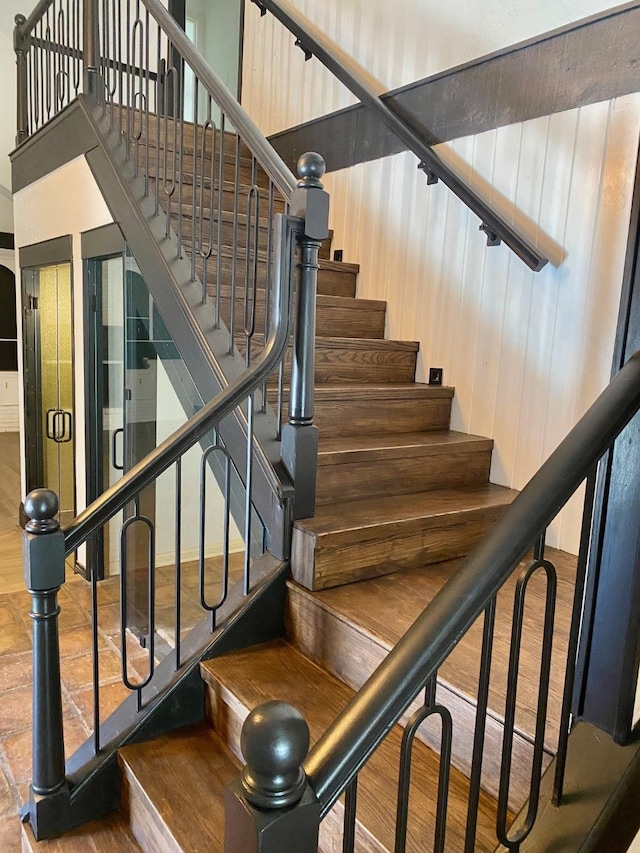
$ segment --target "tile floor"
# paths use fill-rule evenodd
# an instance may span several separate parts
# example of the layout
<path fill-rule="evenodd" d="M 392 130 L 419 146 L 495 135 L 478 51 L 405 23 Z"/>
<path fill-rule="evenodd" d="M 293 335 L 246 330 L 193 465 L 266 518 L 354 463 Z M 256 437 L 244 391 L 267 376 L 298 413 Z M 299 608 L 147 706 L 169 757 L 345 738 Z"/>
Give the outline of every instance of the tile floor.
<path fill-rule="evenodd" d="M 20 851 L 20 828 L 17 814 L 20 804 L 27 798 L 31 766 L 31 621 L 29 617 L 30 595 L 24 589 L 0 594 L 0 852 L 9 853 Z M 65 741 L 68 754 L 73 753 L 91 733 L 93 710 L 91 639 L 91 586 L 80 577 L 71 575 L 60 591 L 59 600 L 61 610 L 59 622 Z M 121 682 L 119 579 L 115 578 L 99 583 L 99 614 L 100 710 L 103 719 L 114 710 L 129 693 Z M 173 566 L 157 569 L 157 599 L 156 620 L 160 642 L 157 655 L 170 651 L 173 634 Z M 183 568 L 183 609 L 182 634 L 202 616 L 203 612 L 196 601 L 197 564 L 186 564 Z M 128 646 L 129 672 L 132 678 L 144 678 L 148 662 L 148 653 L 133 641 Z M 242 554 L 232 559 L 231 584 L 242 572 Z M 220 563 L 214 559 L 210 564 L 214 572 Z M 20 540 L 19 528 L 14 535 Z"/>

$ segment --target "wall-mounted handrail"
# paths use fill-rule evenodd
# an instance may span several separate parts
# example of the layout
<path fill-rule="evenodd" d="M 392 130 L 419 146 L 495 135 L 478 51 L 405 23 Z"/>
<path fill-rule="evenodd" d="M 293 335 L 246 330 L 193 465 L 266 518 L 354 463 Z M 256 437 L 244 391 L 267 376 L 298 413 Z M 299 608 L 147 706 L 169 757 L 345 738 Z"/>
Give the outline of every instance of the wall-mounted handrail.
<path fill-rule="evenodd" d="M 365 105 L 373 110 L 390 130 L 420 159 L 420 165 L 429 175 L 441 180 L 481 220 L 481 227 L 486 233 L 491 246 L 502 240 L 531 270 L 540 271 L 549 261 L 529 240 L 499 214 L 483 199 L 421 139 L 418 133 L 386 103 L 373 90 L 361 68 L 353 61 L 347 61 L 334 42 L 310 22 L 287 0 L 253 0 L 261 10 L 268 10 L 292 33 L 296 36 L 297 42 L 307 55 L 312 53 L 329 70 Z"/>
<path fill-rule="evenodd" d="M 444 586 L 378 668 L 313 747 L 304 763 L 304 768 L 325 815 L 413 700 L 420 688 L 432 677 L 463 635 L 492 601 L 528 549 L 591 471 L 593 467 L 640 408 L 640 354 L 639 350 L 630 359 L 519 495 L 482 543 Z"/>

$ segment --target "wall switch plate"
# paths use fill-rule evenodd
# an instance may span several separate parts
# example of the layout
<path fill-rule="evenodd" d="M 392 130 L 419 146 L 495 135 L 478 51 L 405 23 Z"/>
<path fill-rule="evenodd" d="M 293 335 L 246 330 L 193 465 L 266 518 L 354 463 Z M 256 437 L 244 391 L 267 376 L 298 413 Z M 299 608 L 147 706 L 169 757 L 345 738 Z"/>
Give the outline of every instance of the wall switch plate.
<path fill-rule="evenodd" d="M 333 260 L 336 262 L 342 262 L 343 260 L 343 250 L 341 249 L 339 250 L 335 250 L 333 253 Z"/>
<path fill-rule="evenodd" d="M 429 385 L 436 385 L 441 386 L 443 381 L 443 368 L 437 368 L 433 367 L 429 369 Z"/>

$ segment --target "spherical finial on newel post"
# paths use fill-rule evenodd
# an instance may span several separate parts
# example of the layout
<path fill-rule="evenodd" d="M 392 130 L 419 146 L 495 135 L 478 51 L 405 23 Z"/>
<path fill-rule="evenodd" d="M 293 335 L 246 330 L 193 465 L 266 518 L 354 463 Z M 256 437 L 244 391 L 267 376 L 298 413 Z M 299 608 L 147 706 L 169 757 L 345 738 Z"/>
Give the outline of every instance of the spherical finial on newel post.
<path fill-rule="evenodd" d="M 299 178 L 298 183 L 298 187 L 302 189 L 315 188 L 324 189 L 321 180 L 326 171 L 326 165 L 323 157 L 319 154 L 315 152 L 307 152 L 298 159 L 297 166 L 297 171 Z"/>
<path fill-rule="evenodd" d="M 320 820 L 320 805 L 308 781 L 302 765 L 309 748 L 309 728 L 303 716 L 293 705 L 278 701 L 269 701 L 254 709 L 245 720 L 241 735 L 241 747 L 246 763 L 240 778 L 230 785 L 226 792 L 225 853 L 281 853 L 285 850 L 294 850 L 298 853 L 316 853 L 318 845 L 318 832 Z"/>
<path fill-rule="evenodd" d="M 293 705 L 273 700 L 265 703 L 253 710 L 245 720 L 241 735 L 241 747 L 246 763 L 242 773 L 242 783 L 247 799 L 257 807 L 274 809 L 288 807 L 299 801 L 304 791 L 306 781 L 302 763 L 306 757 L 309 747 L 309 728 L 303 716 Z"/>
<path fill-rule="evenodd" d="M 53 532 L 59 528 L 59 522 L 55 519 L 59 506 L 57 494 L 50 489 L 40 488 L 32 491 L 28 494 L 24 502 L 24 510 L 29 520 L 26 525 L 25 529 L 36 534 Z"/>

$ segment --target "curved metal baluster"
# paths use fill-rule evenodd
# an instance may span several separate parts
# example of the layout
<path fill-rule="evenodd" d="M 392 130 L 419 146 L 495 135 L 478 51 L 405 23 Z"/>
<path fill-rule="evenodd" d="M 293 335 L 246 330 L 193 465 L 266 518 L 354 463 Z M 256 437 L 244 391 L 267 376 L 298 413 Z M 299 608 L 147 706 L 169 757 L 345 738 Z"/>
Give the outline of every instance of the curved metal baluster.
<path fill-rule="evenodd" d="M 257 280 L 257 271 L 259 244 L 260 189 L 255 183 L 250 187 L 247 197 L 246 232 L 246 249 L 243 312 L 243 329 L 246 340 L 245 366 L 249 368 L 251 361 L 251 342 L 255 332 L 256 318 Z M 253 238 L 251 233 L 253 222 L 252 212 L 255 205 L 255 226 Z"/>
<path fill-rule="evenodd" d="M 52 36 L 49 21 L 49 9 L 47 9 L 46 18 L 47 16 L 47 24 L 45 30 L 45 38 L 46 42 L 45 47 L 46 86 L 46 109 L 47 121 L 51 120 L 52 114 L 53 76 L 53 65 L 54 59 L 51 50 L 51 40 Z"/>
<path fill-rule="evenodd" d="M 271 270 L 273 246 L 273 228 L 275 193 L 275 187 L 273 181 L 269 180 L 268 207 L 268 222 L 265 277 L 264 298 L 264 340 L 266 343 L 269 325 L 270 295 Z M 267 379 L 262 384 L 262 399 L 261 412 L 265 413 L 267 405 Z"/>
<path fill-rule="evenodd" d="M 480 794 L 485 735 L 494 632 L 496 608 L 496 602 L 493 598 L 484 613 L 483 634 L 479 674 L 473 749 L 469 788 L 466 831 L 464 853 L 473 853 L 475 845 Z"/>
<path fill-rule="evenodd" d="M 178 105 L 178 87 L 177 70 L 173 64 L 167 67 L 165 78 L 165 104 L 164 127 L 164 157 L 163 190 L 166 201 L 165 217 L 166 215 L 165 232 L 169 237 L 171 220 L 172 198 L 176 190 L 177 180 L 177 152 L 178 126 L 176 117 Z M 171 177 L 168 181 L 169 161 L 169 103 L 171 95 L 173 102 L 172 106 L 173 138 L 173 149 L 171 153 Z M 167 41 L 168 55 L 171 56 L 172 50 L 170 42 Z"/>
<path fill-rule="evenodd" d="M 212 99 L 208 96 L 208 104 L 207 117 L 202 129 L 201 161 L 202 165 L 202 173 L 200 185 L 198 229 L 198 252 L 202 260 L 202 301 L 206 303 L 207 297 L 208 261 L 213 251 L 215 169 L 216 147 L 216 127 L 211 117 L 211 109 Z M 207 157 L 206 147 L 207 133 L 210 132 L 212 138 L 211 149 L 210 199 L 209 208 L 209 231 L 206 243 L 204 235 L 204 224 L 206 193 L 206 187 L 205 166 Z"/>
<path fill-rule="evenodd" d="M 198 187 L 198 149 L 197 145 L 198 125 L 198 112 L 199 88 L 200 86 L 198 77 L 194 75 L 194 86 L 193 109 L 192 115 L 193 121 L 192 181 L 192 212 L 191 217 L 192 223 L 191 246 L 191 280 L 195 281 L 197 277 L 196 270 L 196 256 L 198 251 L 197 240 L 197 229 L 196 225 L 197 221 Z"/>
<path fill-rule="evenodd" d="M 184 184 L 185 177 L 184 172 L 184 126 L 185 116 L 184 87 L 186 63 L 183 57 L 179 56 L 179 63 L 180 69 L 179 74 L 179 78 L 181 82 L 181 91 L 179 117 L 179 147 L 178 170 L 178 219 L 176 233 L 177 237 L 176 244 L 176 257 L 181 259 L 183 247 L 183 206 Z"/>
<path fill-rule="evenodd" d="M 245 552 L 243 586 L 244 594 L 248 596 L 251 586 L 250 572 L 251 566 L 251 542 L 252 520 L 252 496 L 253 462 L 254 416 L 254 397 L 253 393 L 248 396 L 247 407 L 247 441 L 246 464 L 245 495 L 245 521 L 244 530 Z"/>
<path fill-rule="evenodd" d="M 121 634 L 122 680 L 126 688 L 137 694 L 137 706 L 139 712 L 142 707 L 142 690 L 150 683 L 154 673 L 155 663 L 154 657 L 155 637 L 155 530 L 153 522 L 147 517 L 139 514 L 139 495 L 135 502 L 135 514 L 124 521 L 121 527 L 120 536 L 120 609 Z M 147 599 L 148 609 L 147 616 L 149 633 L 148 644 L 148 673 L 141 681 L 133 682 L 129 678 L 127 662 L 127 640 L 126 635 L 127 627 L 126 623 L 128 582 L 127 581 L 127 532 L 135 524 L 142 524 L 148 528 L 148 561 L 147 570 L 148 584 Z"/>
<path fill-rule="evenodd" d="M 433 849 L 434 853 L 445 853 L 446 826 L 451 755 L 452 730 L 453 726 L 451 715 L 447 708 L 436 703 L 437 674 L 433 674 L 425 688 L 425 699 L 423 707 L 416 710 L 405 727 L 402 738 L 398 790 L 395 845 L 394 849 L 395 853 L 405 853 L 408 824 L 409 793 L 411 777 L 412 753 L 415 737 L 421 725 L 432 716 L 439 716 L 441 720 L 441 740 L 436 818 Z"/>
<path fill-rule="evenodd" d="M 132 36 L 132 58 L 134 67 L 132 71 L 132 140 L 134 144 L 134 173 L 137 178 L 139 174 L 140 142 L 144 127 L 144 115 L 147 110 L 146 96 L 144 90 L 143 71 L 145 35 L 142 19 L 139 14 L 139 0 L 137 0 L 136 5 L 137 15 L 133 25 Z M 138 70 L 136 73 L 136 51 L 138 55 Z"/>
<path fill-rule="evenodd" d="M 496 824 L 498 839 L 507 849 L 516 851 L 532 829 L 537 813 L 542 765 L 553 634 L 557 580 L 555 567 L 547 559 L 533 561 L 520 573 L 515 594 L 507 688 L 498 808 Z M 528 809 L 524 822 L 510 838 L 508 831 L 508 805 L 517 695 L 519 662 L 524 616 L 524 609 L 527 586 L 532 576 L 539 570 L 544 570 L 547 582 L 537 709 Z"/>
<path fill-rule="evenodd" d="M 214 439 L 215 443 L 204 451 L 201 458 L 200 483 L 199 549 L 199 583 L 200 605 L 206 611 L 211 613 L 211 624 L 210 629 L 212 634 L 216 627 L 216 613 L 225 601 L 228 593 L 229 569 L 230 515 L 230 493 L 231 459 L 226 449 L 217 442 L 217 434 Z M 223 533 L 222 554 L 222 567 L 221 588 L 218 600 L 212 604 L 208 603 L 206 599 L 205 583 L 206 509 L 206 476 L 209 458 L 216 453 L 220 453 L 225 461 Z"/>
<path fill-rule="evenodd" d="M 225 172 L 225 144 L 226 140 L 225 123 L 225 115 L 221 111 L 219 137 L 220 135 L 219 152 L 218 189 L 218 211 L 216 257 L 216 326 L 220 327 L 220 315 L 221 311 L 220 307 L 222 282 L 222 258 L 223 236 L 224 196 Z"/>
<path fill-rule="evenodd" d="M 236 284 L 238 252 L 239 197 L 240 175 L 240 159 L 241 141 L 239 135 L 236 134 L 235 157 L 234 192 L 233 207 L 232 246 L 231 281 L 231 290 L 230 323 L 229 327 L 230 335 L 229 354 L 233 354 L 235 341 L 235 325 L 237 289 Z"/>

